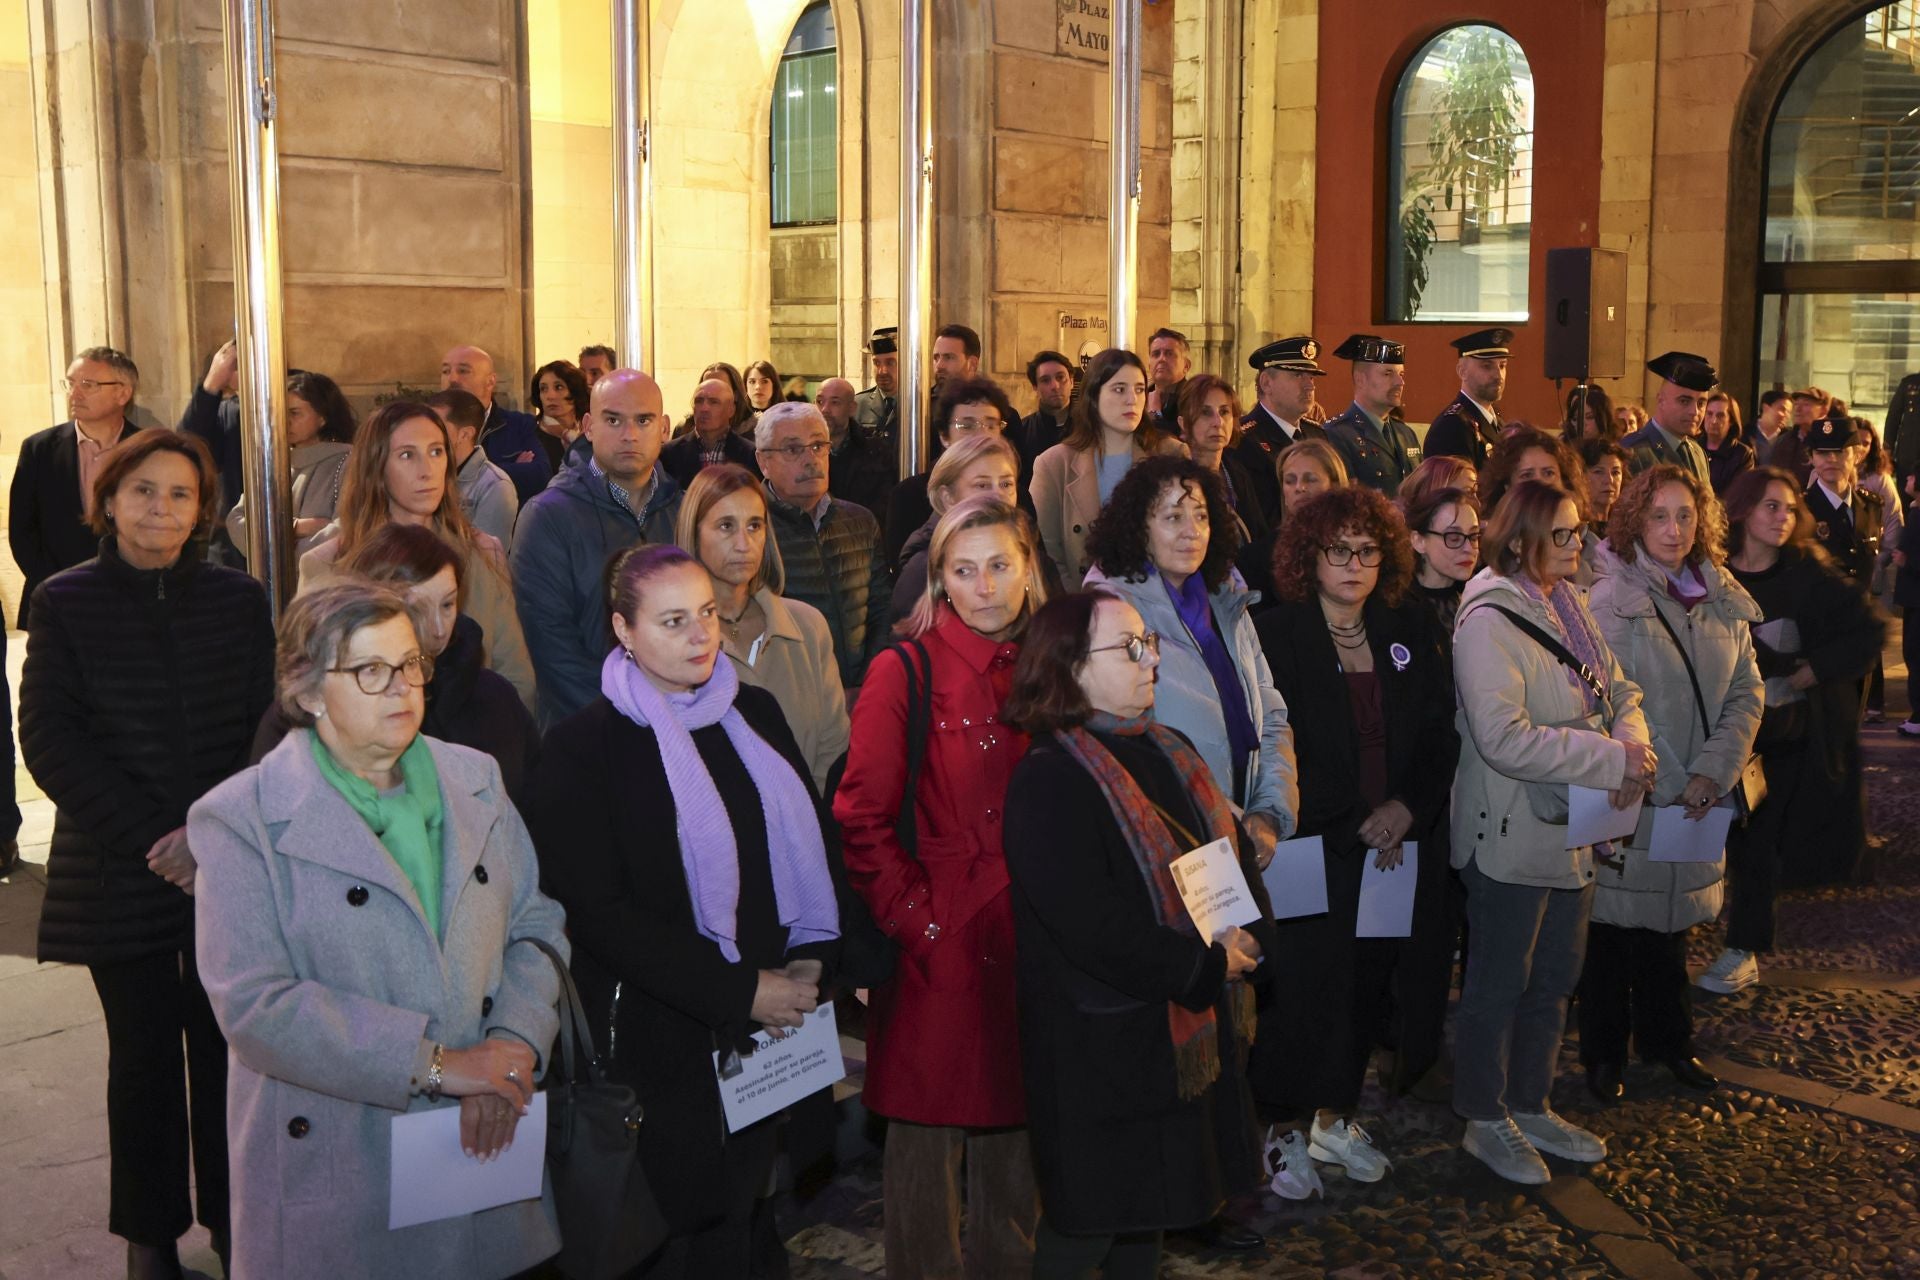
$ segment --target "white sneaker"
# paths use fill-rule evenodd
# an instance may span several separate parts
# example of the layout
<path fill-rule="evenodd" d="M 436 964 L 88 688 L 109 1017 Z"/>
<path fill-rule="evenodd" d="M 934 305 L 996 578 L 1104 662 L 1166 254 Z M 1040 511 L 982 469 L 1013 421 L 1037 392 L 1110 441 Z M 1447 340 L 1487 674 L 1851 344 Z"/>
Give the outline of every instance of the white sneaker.
<path fill-rule="evenodd" d="M 1511 1119 L 1528 1143 L 1541 1152 L 1584 1163 L 1595 1163 L 1605 1159 L 1607 1154 L 1606 1143 L 1600 1137 L 1567 1121 L 1549 1108 L 1541 1114 L 1512 1113 Z"/>
<path fill-rule="evenodd" d="M 1896 726 L 1896 733 L 1903 737 L 1913 738 L 1920 737 L 1920 721 L 1909 718 Z"/>
<path fill-rule="evenodd" d="M 1720 955 L 1696 981 L 1695 985 L 1718 994 L 1732 994 L 1758 983 L 1759 973 L 1756 956 L 1750 951 L 1727 948 Z"/>
<path fill-rule="evenodd" d="M 1308 1152 L 1308 1140 L 1297 1130 L 1280 1131 L 1279 1125 L 1269 1127 L 1264 1151 L 1266 1171 L 1269 1175 L 1271 1189 L 1275 1195 L 1287 1200 L 1302 1201 L 1317 1195 L 1324 1197 L 1324 1188 Z"/>
<path fill-rule="evenodd" d="M 1508 1181 L 1529 1185 L 1544 1185 L 1551 1181 L 1551 1174 L 1543 1160 L 1512 1117 L 1497 1121 L 1468 1120 L 1462 1143 L 1464 1149 L 1487 1165 L 1492 1171 Z"/>
<path fill-rule="evenodd" d="M 1392 1163 L 1372 1145 L 1370 1137 L 1359 1124 L 1346 1120 L 1337 1120 L 1332 1128 L 1322 1128 L 1316 1116 L 1312 1126 L 1308 1153 L 1312 1159 L 1341 1166 L 1350 1179 L 1366 1183 L 1380 1181 Z"/>

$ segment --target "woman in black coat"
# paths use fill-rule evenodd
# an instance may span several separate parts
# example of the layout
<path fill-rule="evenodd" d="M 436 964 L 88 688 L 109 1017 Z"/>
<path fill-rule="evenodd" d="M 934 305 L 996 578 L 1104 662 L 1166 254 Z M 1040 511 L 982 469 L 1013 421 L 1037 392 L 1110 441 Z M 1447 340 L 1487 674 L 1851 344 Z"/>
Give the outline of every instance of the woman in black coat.
<path fill-rule="evenodd" d="M 195 866 L 183 832 L 189 806 L 246 764 L 250 734 L 273 693 L 274 635 L 264 590 L 244 573 L 205 564 L 200 540 L 213 525 L 219 483 L 206 447 L 198 438 L 156 429 L 138 432 L 104 456 L 94 486 L 90 517 L 101 539 L 98 557 L 48 579 L 34 593 L 20 697 L 20 737 L 25 764 L 56 808 L 37 958 L 89 966 L 102 1003 L 109 1041 L 108 1116 L 111 1163 L 109 1229 L 128 1240 L 130 1277 L 180 1277 L 176 1241 L 196 1220 L 188 1189 L 191 1166 L 199 1216 L 223 1257 L 228 1249 L 226 1106 L 227 1051 L 196 969 L 191 891 Z"/>
<path fill-rule="evenodd" d="M 1253 852 L 1201 758 L 1177 733 L 1150 721 L 1158 643 L 1131 604 L 1099 590 L 1062 597 L 1036 613 L 1023 645 L 1003 719 L 1032 735 L 1032 745 L 1013 775 L 1006 803 L 1006 856 L 1014 890 L 1023 1068 L 1034 1162 L 1044 1201 L 1032 1274 L 1038 1280 L 1104 1275 L 1109 1280 L 1154 1276 L 1164 1231 L 1207 1223 L 1229 1197 L 1256 1186 L 1260 1175 L 1251 1107 L 1241 1069 L 1254 999 L 1242 977 L 1264 982 L 1274 967 L 1260 962 L 1273 943 L 1269 915 Z M 1197 935 L 1165 868 L 1167 861 L 1222 835 L 1232 840 L 1261 918 L 1210 940 Z"/>
<path fill-rule="evenodd" d="M 752 1034 L 763 1028 L 798 1026 L 815 1008 L 840 959 L 837 900 L 843 881 L 832 825 L 823 821 L 808 768 L 771 693 L 739 684 L 729 663 L 718 663 L 719 623 L 706 570 L 675 546 L 647 546 L 626 554 L 613 571 L 614 624 L 619 643 L 603 668 L 602 697 L 548 731 L 526 813 L 549 893 L 567 908 L 573 972 L 610 1075 L 636 1088 L 647 1115 L 640 1136 L 641 1160 L 672 1237 L 643 1276 L 746 1276 L 754 1208 L 777 1154 L 777 1115 L 728 1133 L 713 1055 L 752 1050 Z M 789 1116 L 831 1107 L 830 1090 L 790 1107 Z M 710 890 L 719 871 L 735 885 L 731 897 Z M 785 896 L 777 886 L 784 866 L 791 886 Z"/>
<path fill-rule="evenodd" d="M 1322 1188 L 1312 1161 L 1340 1164 L 1350 1180 L 1376 1181 L 1388 1165 L 1353 1117 L 1376 1036 L 1390 1022 L 1401 1055 L 1437 1056 L 1450 972 L 1451 933 L 1446 848 L 1433 842 L 1443 822 L 1457 755 L 1449 670 L 1427 609 L 1417 601 L 1400 602 L 1414 571 L 1409 537 L 1397 512 L 1377 491 L 1358 486 L 1323 493 L 1291 513 L 1275 551 L 1274 576 L 1280 602 L 1257 619 L 1257 633 L 1294 729 L 1302 802 L 1297 838 L 1319 835 L 1324 847 L 1327 913 L 1277 921 L 1277 969 L 1288 976 L 1264 1008 L 1249 1075 L 1264 1118 L 1272 1125 L 1267 1148 L 1276 1194 L 1302 1200 Z M 1418 845 L 1412 936 L 1402 939 L 1354 937 L 1364 864 L 1397 865 L 1407 843 Z"/>

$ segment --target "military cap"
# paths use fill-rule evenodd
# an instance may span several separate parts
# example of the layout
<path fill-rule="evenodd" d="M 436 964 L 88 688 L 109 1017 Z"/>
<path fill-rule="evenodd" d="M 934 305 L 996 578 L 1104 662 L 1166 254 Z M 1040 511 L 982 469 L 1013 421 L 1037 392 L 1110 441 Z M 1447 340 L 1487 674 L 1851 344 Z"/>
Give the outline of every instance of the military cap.
<path fill-rule="evenodd" d="M 1513 330 L 1501 327 L 1495 327 L 1469 333 L 1452 340 L 1451 344 L 1463 357 L 1482 358 L 1501 358 L 1510 356 L 1510 344 L 1514 336 Z"/>
<path fill-rule="evenodd" d="M 1718 385 L 1718 374 L 1705 357 L 1688 352 L 1668 351 L 1647 362 L 1647 370 L 1684 389 L 1699 392 L 1708 392 Z"/>
<path fill-rule="evenodd" d="M 1356 363 L 1404 364 L 1405 348 L 1402 343 L 1369 334 L 1355 334 L 1346 339 L 1334 352 L 1334 356 Z"/>
<path fill-rule="evenodd" d="M 1810 425 L 1807 438 L 1808 451 L 1833 451 L 1847 448 L 1859 443 L 1859 436 L 1850 417 L 1828 416 L 1817 420 Z"/>
<path fill-rule="evenodd" d="M 1327 372 L 1317 364 L 1318 343 L 1310 336 L 1300 335 L 1271 342 L 1253 352 L 1249 357 L 1249 365 L 1256 371 L 1271 369 L 1322 376 Z"/>
<path fill-rule="evenodd" d="M 891 354 L 897 352 L 898 327 L 887 327 L 874 330 L 868 348 L 869 355 Z"/>

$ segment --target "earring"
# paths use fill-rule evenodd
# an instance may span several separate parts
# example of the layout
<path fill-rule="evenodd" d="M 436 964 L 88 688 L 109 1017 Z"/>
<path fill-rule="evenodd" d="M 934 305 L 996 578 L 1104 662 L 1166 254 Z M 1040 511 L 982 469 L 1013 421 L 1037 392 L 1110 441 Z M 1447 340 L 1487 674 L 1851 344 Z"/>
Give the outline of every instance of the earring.
<path fill-rule="evenodd" d="M 622 649 L 626 659 L 630 663 L 636 663 L 636 660 L 630 647 Z"/>

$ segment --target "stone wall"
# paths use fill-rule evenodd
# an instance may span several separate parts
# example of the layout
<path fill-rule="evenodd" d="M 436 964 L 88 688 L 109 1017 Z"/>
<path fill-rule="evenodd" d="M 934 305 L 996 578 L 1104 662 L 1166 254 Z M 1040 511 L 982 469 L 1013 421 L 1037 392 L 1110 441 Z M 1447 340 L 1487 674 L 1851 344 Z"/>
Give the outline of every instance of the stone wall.
<path fill-rule="evenodd" d="M 833 226 L 798 226 L 773 228 L 769 245 L 771 292 L 769 358 L 784 379 L 802 375 L 812 383 L 842 374 L 837 327 L 837 291 L 839 286 L 838 229 Z"/>
<path fill-rule="evenodd" d="M 610 14 L 605 0 L 529 0 L 526 19 L 530 132 L 529 169 L 532 191 L 533 367 L 555 359 L 575 360 L 580 347 L 615 342 L 614 232 L 612 190 L 612 108 Z"/>

